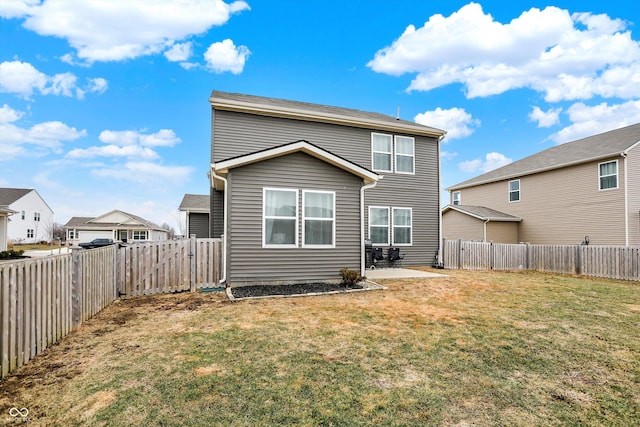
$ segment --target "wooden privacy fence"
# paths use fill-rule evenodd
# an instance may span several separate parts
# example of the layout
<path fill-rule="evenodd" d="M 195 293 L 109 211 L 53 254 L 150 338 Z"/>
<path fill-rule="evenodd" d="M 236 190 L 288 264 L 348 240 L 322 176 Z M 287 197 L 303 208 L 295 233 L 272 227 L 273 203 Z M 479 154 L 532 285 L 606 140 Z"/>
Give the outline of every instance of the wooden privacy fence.
<path fill-rule="evenodd" d="M 2 326 L 0 341 L 0 379 L 4 377 L 68 334 L 72 330 L 78 328 L 83 321 L 91 317 L 115 300 L 115 266 L 113 262 L 116 248 L 110 247 L 88 251 L 75 251 L 70 255 L 63 255 L 0 263 L 0 319 Z"/>
<path fill-rule="evenodd" d="M 504 244 L 443 239 L 443 257 L 444 267 L 450 269 L 479 270 L 528 270 L 572 274 L 579 274 L 600 277 L 629 280 L 640 280 L 640 247 L 616 246 L 568 245 L 508 244 Z"/>
<path fill-rule="evenodd" d="M 0 322 L 2 327 L 0 338 L 0 380 L 61 339 L 114 301 L 120 294 L 137 295 L 183 291 L 218 286 L 221 273 L 221 258 L 222 244 L 220 239 L 191 239 L 185 240 L 148 243 L 122 247 L 113 246 L 89 250 L 74 250 L 71 254 L 21 260 L 0 263 Z"/>

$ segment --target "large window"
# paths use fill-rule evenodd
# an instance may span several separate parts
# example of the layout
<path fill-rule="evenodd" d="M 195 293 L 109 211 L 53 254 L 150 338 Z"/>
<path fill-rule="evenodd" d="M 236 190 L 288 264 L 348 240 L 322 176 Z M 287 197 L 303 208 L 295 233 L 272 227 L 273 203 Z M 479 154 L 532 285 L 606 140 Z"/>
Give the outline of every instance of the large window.
<path fill-rule="evenodd" d="M 369 237 L 373 245 L 389 245 L 389 224 L 390 220 L 388 207 L 369 207 Z"/>
<path fill-rule="evenodd" d="M 411 245 L 412 241 L 412 208 L 393 208 L 393 245 Z"/>
<path fill-rule="evenodd" d="M 142 241 L 143 240 L 147 240 L 147 231 L 145 230 L 133 230 L 132 235 L 132 239 L 134 240 L 138 240 Z"/>
<path fill-rule="evenodd" d="M 268 247 L 297 247 L 298 239 L 298 190 L 280 189 L 271 189 L 265 188 L 263 191 L 263 246 Z"/>
<path fill-rule="evenodd" d="M 520 180 L 512 180 L 514 181 L 509 181 L 508 185 L 509 191 L 509 202 L 516 202 L 520 201 Z"/>
<path fill-rule="evenodd" d="M 614 189 L 618 188 L 618 165 L 617 160 L 609 162 L 599 164 L 599 189 L 602 190 L 610 189 Z"/>
<path fill-rule="evenodd" d="M 372 165 L 373 170 L 385 172 L 392 172 L 392 136 L 384 134 L 372 133 Z"/>
<path fill-rule="evenodd" d="M 305 190 L 303 193 L 303 246 L 316 247 L 333 247 L 335 244 L 335 193 L 331 192 L 326 192 Z"/>
<path fill-rule="evenodd" d="M 395 167 L 396 173 L 401 173 L 414 174 L 414 138 L 402 136 L 395 136 Z"/>

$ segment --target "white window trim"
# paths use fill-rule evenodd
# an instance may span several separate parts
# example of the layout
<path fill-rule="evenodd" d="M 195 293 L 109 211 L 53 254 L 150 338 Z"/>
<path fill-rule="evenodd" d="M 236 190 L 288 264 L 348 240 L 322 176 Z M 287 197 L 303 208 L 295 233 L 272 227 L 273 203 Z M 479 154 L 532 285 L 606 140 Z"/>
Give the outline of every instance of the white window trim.
<path fill-rule="evenodd" d="M 393 158 L 395 173 L 399 174 L 410 175 L 415 175 L 415 139 L 416 138 L 402 135 L 395 135 L 393 141 L 393 148 L 394 154 Z M 398 164 L 397 160 L 398 156 L 409 157 L 408 155 L 404 154 L 398 154 L 396 149 L 397 145 L 397 138 L 404 138 L 412 140 L 412 152 L 411 156 L 412 160 L 412 172 L 398 171 L 397 168 L 397 164 Z"/>
<path fill-rule="evenodd" d="M 302 190 L 302 248 L 319 249 L 336 248 L 336 195 L 335 191 L 311 190 Z M 314 193 L 331 194 L 333 204 L 332 206 L 333 218 L 327 218 L 307 217 L 305 214 L 305 199 L 307 193 Z M 324 245 L 312 244 L 305 244 L 306 230 L 306 220 L 323 221 L 332 221 L 332 243 Z"/>
<path fill-rule="evenodd" d="M 517 180 L 509 180 L 508 183 L 508 202 L 511 203 L 517 203 L 521 201 L 522 197 L 521 184 L 520 179 L 515 179 Z M 515 190 L 511 190 L 511 182 L 518 182 L 518 191 L 517 189 L 518 196 L 518 200 L 511 200 L 511 193 L 515 193 L 516 191 Z"/>
<path fill-rule="evenodd" d="M 391 214 L 390 207 L 386 206 L 369 206 L 368 217 L 368 236 L 371 241 L 371 211 L 373 209 L 386 209 L 387 211 L 388 222 L 387 223 L 387 243 L 382 243 L 372 242 L 372 245 L 376 246 L 377 245 L 389 245 L 391 241 Z M 373 226 L 376 227 L 376 225 Z M 382 226 L 377 226 L 380 227 Z"/>
<path fill-rule="evenodd" d="M 618 161 L 617 159 L 609 161 L 598 163 L 598 185 L 599 191 L 604 191 L 615 190 L 619 188 L 619 166 Z M 616 165 L 616 174 L 615 172 L 616 180 L 616 186 L 614 187 L 606 188 L 602 188 L 601 182 L 601 178 L 606 177 L 612 176 L 615 174 L 605 175 L 601 175 L 600 170 L 600 166 L 604 164 L 608 164 L 609 163 L 615 163 Z"/>
<path fill-rule="evenodd" d="M 298 229 L 299 231 L 299 189 L 283 188 L 265 187 L 263 188 L 262 211 L 262 248 L 269 248 L 283 249 L 292 248 L 298 248 L 299 242 Z M 266 209 L 266 191 L 272 191 L 295 192 L 296 196 L 295 228 L 295 244 L 266 244 L 266 222 L 267 216 L 265 215 Z M 292 217 L 283 217 L 271 216 L 267 218 L 280 219 L 292 219 Z"/>
<path fill-rule="evenodd" d="M 394 167 L 394 140 L 393 135 L 373 132 L 371 134 L 371 165 L 373 170 L 377 172 L 382 172 L 393 173 Z M 374 135 L 379 135 L 391 138 L 390 145 L 390 150 L 392 151 L 387 152 L 379 151 L 375 151 L 373 142 L 374 138 Z M 381 154 L 388 154 L 390 158 L 390 170 L 380 169 L 376 169 L 375 166 L 374 156 L 376 153 Z"/>
<path fill-rule="evenodd" d="M 452 197 L 451 204 L 456 206 L 461 205 L 461 191 L 455 191 L 452 193 Z M 458 195 L 457 200 L 456 199 L 456 194 Z M 455 202 L 457 201 L 458 203 Z"/>
<path fill-rule="evenodd" d="M 393 223 L 392 236 L 393 246 L 412 246 L 413 242 L 413 215 L 412 208 L 408 207 L 392 207 L 392 215 L 389 221 Z M 394 221 L 395 217 L 395 210 L 409 210 L 410 214 L 411 222 L 409 226 L 402 225 L 396 226 Z M 395 243 L 395 228 L 397 227 L 406 228 L 410 228 L 409 243 Z"/>

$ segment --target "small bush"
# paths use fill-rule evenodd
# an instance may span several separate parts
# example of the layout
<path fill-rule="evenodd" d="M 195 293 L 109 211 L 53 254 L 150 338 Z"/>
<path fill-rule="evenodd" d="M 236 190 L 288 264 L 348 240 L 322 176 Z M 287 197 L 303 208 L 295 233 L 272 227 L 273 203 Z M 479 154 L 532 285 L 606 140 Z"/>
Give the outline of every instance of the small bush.
<path fill-rule="evenodd" d="M 342 278 L 342 284 L 346 286 L 352 286 L 364 279 L 357 270 L 351 270 L 345 267 L 340 270 L 340 275 Z"/>
<path fill-rule="evenodd" d="M 0 251 L 0 259 L 3 259 L 22 256 L 24 254 L 24 250 L 17 250 L 9 249 L 11 250 L 4 251 Z"/>

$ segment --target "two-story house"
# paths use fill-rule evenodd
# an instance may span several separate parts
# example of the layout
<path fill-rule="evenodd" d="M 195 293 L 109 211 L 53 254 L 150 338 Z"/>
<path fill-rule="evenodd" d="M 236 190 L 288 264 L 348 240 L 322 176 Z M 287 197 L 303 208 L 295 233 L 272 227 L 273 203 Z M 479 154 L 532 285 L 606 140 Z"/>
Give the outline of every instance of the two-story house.
<path fill-rule="evenodd" d="M 35 189 L 9 188 L 0 188 L 0 206 L 4 206 L 7 210 L 16 212 L 6 219 L 7 225 L 6 238 L 14 243 L 36 243 L 42 241 L 50 241 L 52 237 L 54 212 Z"/>
<path fill-rule="evenodd" d="M 365 273 L 365 240 L 369 239 L 374 247 L 382 249 L 386 258 L 389 247 L 399 248 L 405 265 L 430 265 L 438 253 L 440 236 L 439 205 L 439 143 L 445 131 L 377 113 L 278 99 L 214 91 L 211 95 L 212 121 L 210 216 L 212 237 L 224 237 L 224 279 L 229 287 L 250 284 L 278 284 L 337 280 L 340 268 L 345 267 Z"/>
<path fill-rule="evenodd" d="M 482 240 L 509 243 L 526 242 L 544 244 L 571 244 L 586 243 L 608 245 L 640 245 L 640 123 L 552 147 L 510 164 L 447 188 L 450 193 L 450 204 L 443 209 L 443 237 L 451 239 Z"/>

